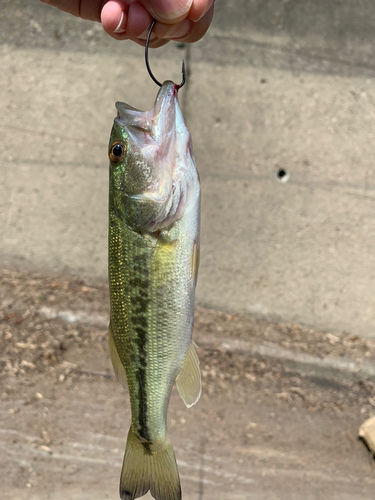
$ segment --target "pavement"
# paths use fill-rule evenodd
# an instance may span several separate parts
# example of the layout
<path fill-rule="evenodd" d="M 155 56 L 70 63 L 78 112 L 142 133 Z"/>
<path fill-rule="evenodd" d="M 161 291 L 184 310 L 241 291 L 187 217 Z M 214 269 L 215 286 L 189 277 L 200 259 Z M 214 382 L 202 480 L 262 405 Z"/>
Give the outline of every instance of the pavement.
<path fill-rule="evenodd" d="M 373 85 L 375 66 L 373 62 L 375 13 L 372 1 L 316 2 L 234 0 L 217 3 L 214 21 L 205 39 L 190 47 L 171 44 L 151 53 L 151 63 L 157 78 L 179 80 L 182 57 L 188 61 L 189 81 L 179 98 L 191 132 L 202 185 L 202 248 L 197 300 L 201 305 L 278 321 L 289 321 L 314 328 L 375 338 L 375 242 L 373 153 L 375 92 Z M 0 66 L 1 70 L 0 90 L 3 97 L 0 103 L 0 261 L 3 267 L 40 270 L 54 275 L 67 274 L 105 280 L 107 275 L 107 141 L 115 113 L 114 102 L 119 99 L 141 109 L 151 108 L 157 89 L 145 71 L 142 48 L 112 40 L 95 24 L 77 19 L 35 1 L 1 0 Z"/>
<path fill-rule="evenodd" d="M 374 376 L 375 342 L 352 336 L 342 336 L 306 329 L 287 323 L 282 324 L 196 307 L 194 339 L 197 343 L 202 377 L 202 396 L 194 407 L 187 409 L 174 389 L 168 413 L 168 428 L 175 450 L 180 473 L 184 500 L 368 500 L 373 499 L 375 476 L 373 457 L 358 436 L 361 425 L 375 414 L 375 380 Z M 128 393 L 115 381 L 108 351 L 107 332 L 109 315 L 108 286 L 80 278 L 47 277 L 43 275 L 0 270 L 0 475 L 2 500 L 97 500 L 118 498 L 118 485 L 126 436 L 131 419 Z"/>

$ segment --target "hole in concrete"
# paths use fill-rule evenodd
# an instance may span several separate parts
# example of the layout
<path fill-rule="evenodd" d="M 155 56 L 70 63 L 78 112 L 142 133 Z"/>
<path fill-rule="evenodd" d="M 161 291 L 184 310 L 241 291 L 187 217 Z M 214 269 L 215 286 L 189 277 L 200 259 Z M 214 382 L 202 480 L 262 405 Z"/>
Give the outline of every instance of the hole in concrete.
<path fill-rule="evenodd" d="M 290 176 L 288 172 L 285 169 L 281 168 L 277 170 L 276 174 L 276 178 L 279 182 L 284 183 L 288 181 Z"/>

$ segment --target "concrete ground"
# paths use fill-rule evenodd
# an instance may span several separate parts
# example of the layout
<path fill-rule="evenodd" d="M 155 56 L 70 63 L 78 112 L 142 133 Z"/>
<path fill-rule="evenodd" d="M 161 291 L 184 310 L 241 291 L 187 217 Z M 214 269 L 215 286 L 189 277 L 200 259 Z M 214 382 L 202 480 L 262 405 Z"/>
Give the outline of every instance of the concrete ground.
<path fill-rule="evenodd" d="M 310 1 L 305 2 L 236 0 L 217 2 L 215 20 L 207 36 L 201 42 L 181 49 L 174 43 L 152 53 L 151 62 L 158 79 L 180 79 L 181 58 L 188 59 L 190 80 L 179 96 L 191 131 L 202 184 L 202 256 L 198 288 L 198 303 L 223 310 L 288 321 L 340 333 L 344 332 L 375 338 L 375 246 L 373 140 L 375 136 L 373 77 L 375 10 L 371 1 Z M 115 113 L 114 102 L 120 99 L 145 110 L 151 108 L 157 89 L 145 71 L 142 47 L 113 41 L 95 24 L 79 20 L 35 1 L 1 0 L 0 67 L 0 133 L 0 260 L 3 266 L 44 270 L 49 273 L 79 275 L 105 280 L 107 272 L 107 141 Z M 286 182 L 279 182 L 276 175 L 282 169 Z"/>
<path fill-rule="evenodd" d="M 239 315 L 231 315 L 198 307 L 196 311 L 194 339 L 197 343 L 203 382 L 201 400 L 189 411 L 174 390 L 168 414 L 168 428 L 175 448 L 185 500 L 373 500 L 375 473 L 373 458 L 358 437 L 358 428 L 368 418 L 375 415 L 375 373 L 369 371 L 375 361 L 375 342 L 354 337 L 345 338 L 312 330 L 307 331 L 290 324 L 275 324 Z M 54 278 L 0 270 L 0 475 L 2 500 L 97 500 L 118 498 L 118 484 L 127 431 L 130 424 L 129 396 L 114 379 L 107 346 L 108 308 L 108 287 L 80 279 Z"/>

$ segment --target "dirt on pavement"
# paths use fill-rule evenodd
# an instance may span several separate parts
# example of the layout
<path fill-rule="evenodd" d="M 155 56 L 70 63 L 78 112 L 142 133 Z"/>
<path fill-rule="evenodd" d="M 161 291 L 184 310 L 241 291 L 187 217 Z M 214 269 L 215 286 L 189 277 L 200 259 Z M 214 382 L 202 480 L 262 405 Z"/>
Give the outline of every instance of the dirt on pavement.
<path fill-rule="evenodd" d="M 206 339 L 219 338 L 250 340 L 257 344 L 276 346 L 321 358 L 327 356 L 370 362 L 375 361 L 375 346 L 373 342 L 353 336 L 340 336 L 305 329 L 289 324 L 277 324 L 237 315 L 231 315 L 198 307 L 196 312 L 194 338 L 202 346 L 198 351 L 202 370 L 203 394 L 197 405 L 188 411 L 177 394 L 173 393 L 169 411 L 169 428 L 179 465 L 184 499 L 289 499 L 371 500 L 375 485 L 375 468 L 373 458 L 357 436 L 360 424 L 375 413 L 375 385 L 367 380 L 350 383 L 319 377 L 308 377 L 287 368 L 276 359 L 261 358 L 223 348 L 221 342 L 207 344 Z M 128 395 L 114 379 L 108 353 L 106 328 L 109 312 L 108 289 L 106 285 L 72 278 L 48 277 L 5 270 L 0 271 L 0 430 L 1 498 L 5 500 L 95 500 L 118 497 L 118 483 L 130 415 Z"/>

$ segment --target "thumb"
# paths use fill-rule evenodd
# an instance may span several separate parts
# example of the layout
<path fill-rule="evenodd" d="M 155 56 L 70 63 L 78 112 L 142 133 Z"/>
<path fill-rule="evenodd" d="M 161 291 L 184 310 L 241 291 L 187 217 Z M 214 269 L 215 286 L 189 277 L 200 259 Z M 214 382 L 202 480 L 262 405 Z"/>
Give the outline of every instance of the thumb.
<path fill-rule="evenodd" d="M 162 22 L 166 24 L 175 24 L 187 17 L 193 2 L 193 0 L 138 0 L 148 11 L 156 20 Z"/>

